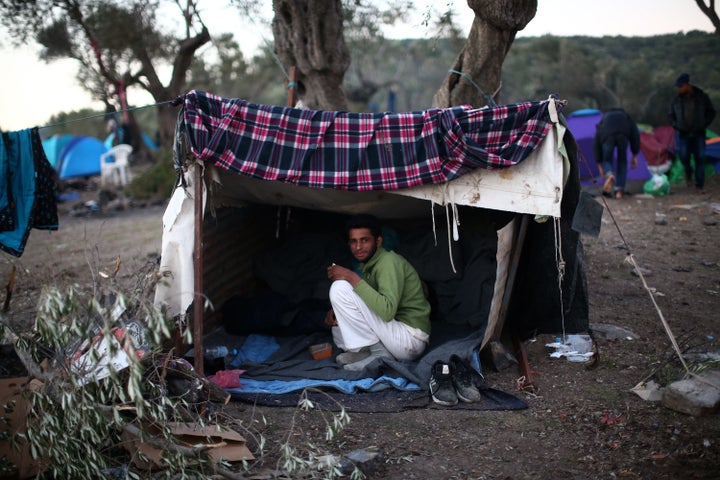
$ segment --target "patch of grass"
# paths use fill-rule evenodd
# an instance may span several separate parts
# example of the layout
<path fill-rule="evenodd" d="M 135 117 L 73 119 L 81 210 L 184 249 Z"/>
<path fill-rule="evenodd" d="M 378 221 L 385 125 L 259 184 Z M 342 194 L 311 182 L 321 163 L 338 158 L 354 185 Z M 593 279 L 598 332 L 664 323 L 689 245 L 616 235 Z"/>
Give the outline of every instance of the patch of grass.
<path fill-rule="evenodd" d="M 161 198 L 168 198 L 172 192 L 176 177 L 177 179 L 172 160 L 172 150 L 168 149 L 160 149 L 156 154 L 156 161 L 150 168 L 135 176 L 126 188 L 127 194 L 134 199 L 139 200 L 146 200 L 160 197 Z"/>

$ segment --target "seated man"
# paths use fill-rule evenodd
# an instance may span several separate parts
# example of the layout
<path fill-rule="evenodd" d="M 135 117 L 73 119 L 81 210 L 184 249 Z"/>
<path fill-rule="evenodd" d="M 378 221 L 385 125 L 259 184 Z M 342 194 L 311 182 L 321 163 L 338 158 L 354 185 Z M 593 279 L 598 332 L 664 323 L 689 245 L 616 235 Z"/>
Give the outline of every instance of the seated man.
<path fill-rule="evenodd" d="M 378 219 L 370 215 L 356 215 L 347 221 L 345 230 L 352 255 L 360 264 L 361 276 L 353 270 L 334 264 L 327 268 L 328 278 L 333 281 L 329 294 L 332 308 L 327 314 L 325 322 L 332 327 L 334 341 L 338 347 L 347 352 L 337 356 L 337 361 L 348 370 L 360 371 L 373 360 L 380 357 L 393 358 L 400 360 L 413 360 L 422 354 L 428 344 L 430 331 L 430 306 L 424 294 L 421 281 L 415 269 L 401 256 L 382 247 L 381 227 Z"/>

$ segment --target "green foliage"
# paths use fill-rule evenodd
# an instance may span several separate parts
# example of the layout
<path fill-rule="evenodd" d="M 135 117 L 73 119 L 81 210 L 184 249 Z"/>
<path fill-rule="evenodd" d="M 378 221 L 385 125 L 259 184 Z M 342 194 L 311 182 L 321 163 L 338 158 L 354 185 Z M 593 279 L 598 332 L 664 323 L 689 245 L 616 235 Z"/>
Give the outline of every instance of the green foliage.
<path fill-rule="evenodd" d="M 125 186 L 125 191 L 128 195 L 137 200 L 144 200 L 156 198 L 167 198 L 171 195 L 177 176 L 173 166 L 172 153 L 171 149 L 161 148 L 155 154 L 156 162 L 146 170 L 134 176 L 129 185 Z"/>
<path fill-rule="evenodd" d="M 163 387 L 150 380 L 146 374 L 146 365 L 140 358 L 159 351 L 164 340 L 169 338 L 173 323 L 156 308 L 144 302 L 126 303 L 125 297 L 115 291 L 98 298 L 72 285 L 64 289 L 50 288 L 45 290 L 39 303 L 33 337 L 22 339 L 16 347 L 31 354 L 37 365 L 43 364 L 43 387 L 31 394 L 31 414 L 26 435 L 33 457 L 41 459 L 46 472 L 56 478 L 97 478 L 103 469 L 113 466 L 118 453 L 112 449 L 121 443 L 121 433 L 151 423 L 159 425 L 160 434 L 167 442 L 173 442 L 167 425 L 168 413 L 184 407 L 184 401 L 165 397 L 160 402 L 146 399 L 150 391 L 162 391 Z M 203 468 L 203 460 L 190 458 L 171 450 L 166 453 L 173 459 L 168 468 L 177 473 L 192 469 Z M 144 326 L 142 335 L 129 335 L 131 323 Z"/>
<path fill-rule="evenodd" d="M 704 89 L 716 106 L 720 104 L 720 72 L 715 65 L 720 54 L 720 46 L 716 35 L 699 32 L 648 37 L 561 37 L 547 36 L 516 39 L 503 65 L 503 88 L 501 94 L 501 104 L 543 98 L 553 92 L 568 100 L 567 112 L 590 107 L 605 110 L 614 107 L 623 107 L 640 123 L 656 126 L 668 123 L 669 104 L 675 93 L 673 82 L 680 72 L 690 72 L 692 82 Z M 720 119 L 716 119 L 711 129 L 720 125 Z"/>
<path fill-rule="evenodd" d="M 45 288 L 41 295 L 33 329 L 16 338 L 15 348 L 33 377 L 41 381 L 40 387 L 29 391 L 30 413 L 26 432 L 20 435 L 28 443 L 32 456 L 40 461 L 42 477 L 63 478 L 104 478 L 103 470 L 117 468 L 125 472 L 125 478 L 159 478 L 190 479 L 215 477 L 246 478 L 237 471 L 251 472 L 254 464 L 247 462 L 235 465 L 211 462 L 207 448 L 202 442 L 192 445 L 181 443 L 172 432 L 174 422 L 193 423 L 201 427 L 213 425 L 241 431 L 256 444 L 260 461 L 269 445 L 266 439 L 207 400 L 201 379 L 187 363 L 163 352 L 163 346 L 176 324 L 145 300 L 153 275 L 146 271 L 137 273 L 139 280 L 128 297 L 111 287 L 95 288 L 91 291 L 75 286 Z M 328 454 L 322 444 L 308 441 L 309 436 L 296 434 L 304 427 L 295 419 L 300 412 L 315 411 L 325 422 L 324 443 L 332 442 L 351 420 L 340 404 L 338 414 L 317 410 L 304 392 L 285 437 L 278 440 L 273 460 L 277 458 L 278 475 L 284 478 L 336 478 L 341 475 L 339 455 Z M 137 450 L 124 448 L 133 438 L 160 449 L 163 458 L 157 464 Z M 0 472 L 13 467 L 0 459 Z M 251 412 L 250 427 L 257 423 L 256 412 Z M 356 469 L 350 478 L 363 478 L 362 472 Z M 186 344 L 191 342 L 187 328 L 182 339 Z"/>

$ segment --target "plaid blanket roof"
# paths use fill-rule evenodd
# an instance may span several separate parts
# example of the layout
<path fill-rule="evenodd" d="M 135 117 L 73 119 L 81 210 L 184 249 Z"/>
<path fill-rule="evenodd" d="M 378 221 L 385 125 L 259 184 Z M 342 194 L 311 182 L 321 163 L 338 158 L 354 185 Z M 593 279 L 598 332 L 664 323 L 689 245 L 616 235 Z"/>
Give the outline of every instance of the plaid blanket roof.
<path fill-rule="evenodd" d="M 219 168 L 260 179 L 281 181 L 309 187 L 351 190 L 390 190 L 446 182 L 477 168 L 496 169 L 510 167 L 523 161 L 540 143 L 552 126 L 548 110 L 548 101 L 523 103 L 478 109 L 466 106 L 401 113 L 356 113 L 308 110 L 255 104 L 239 99 L 225 99 L 209 93 L 192 90 L 175 101 L 183 106 L 177 126 L 188 134 L 191 153 L 199 159 L 212 162 Z"/>

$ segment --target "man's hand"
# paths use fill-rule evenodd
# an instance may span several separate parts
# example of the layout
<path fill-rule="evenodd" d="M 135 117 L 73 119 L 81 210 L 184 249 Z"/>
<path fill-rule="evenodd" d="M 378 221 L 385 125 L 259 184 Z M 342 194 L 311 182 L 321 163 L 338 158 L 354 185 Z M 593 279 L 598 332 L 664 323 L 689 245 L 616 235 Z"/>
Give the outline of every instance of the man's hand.
<path fill-rule="evenodd" d="M 337 326 L 337 321 L 333 310 L 331 308 L 327 313 L 324 320 L 325 325 L 329 326 L 330 327 Z"/>
<path fill-rule="evenodd" d="M 633 155 L 631 162 L 631 169 L 635 169 L 637 166 L 637 155 Z"/>
<path fill-rule="evenodd" d="M 333 281 L 340 280 L 346 280 L 354 287 L 359 283 L 361 279 L 358 274 L 351 270 L 333 263 L 327 270 L 328 278 Z"/>

